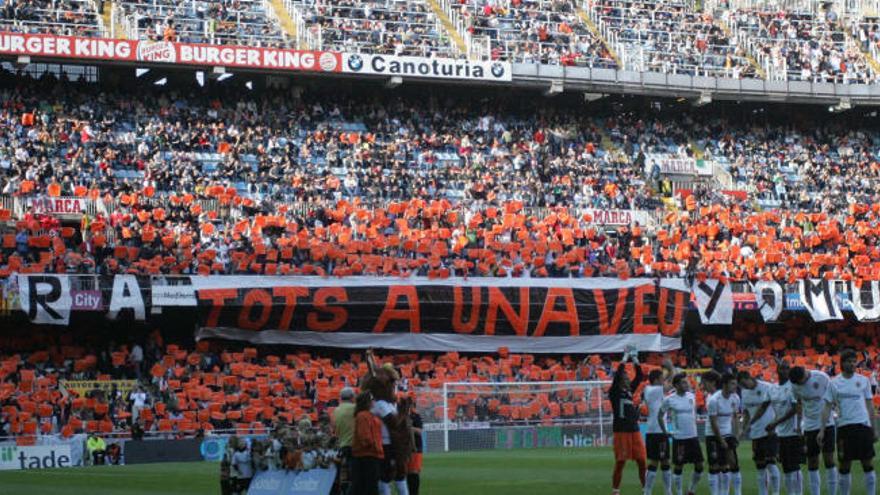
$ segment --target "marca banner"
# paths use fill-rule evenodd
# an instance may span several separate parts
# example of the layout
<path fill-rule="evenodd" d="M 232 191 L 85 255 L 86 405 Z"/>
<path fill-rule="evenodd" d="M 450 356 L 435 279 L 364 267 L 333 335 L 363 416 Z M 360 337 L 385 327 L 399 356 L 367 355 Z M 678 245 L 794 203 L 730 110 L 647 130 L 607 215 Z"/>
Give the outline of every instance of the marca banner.
<path fill-rule="evenodd" d="M 352 347 L 376 346 L 389 349 L 491 351 L 503 345 L 515 352 L 621 352 L 626 345 L 653 351 L 677 347 L 687 305 L 687 290 L 682 280 L 632 279 L 529 279 L 409 280 L 356 277 L 337 279 L 310 277 L 219 277 L 193 279 L 198 298 L 200 331 L 196 338 L 214 337 L 244 340 L 254 343 Z"/>
<path fill-rule="evenodd" d="M 87 198 L 73 197 L 37 197 L 30 198 L 28 206 L 32 209 L 32 213 L 38 214 L 64 216 L 69 215 L 80 215 L 92 205 L 93 201 Z"/>
<path fill-rule="evenodd" d="M 284 471 L 278 470 L 260 471 L 253 478 L 247 491 L 248 495 L 275 495 L 279 494 L 292 495 L 328 495 L 333 486 L 336 476 L 336 466 L 325 469 L 313 469 L 306 471 Z"/>
<path fill-rule="evenodd" d="M 629 226 L 636 222 L 644 226 L 648 221 L 648 212 L 640 210 L 604 209 L 596 208 L 591 208 L 585 211 L 592 219 L 592 223 L 596 225 L 615 226 Z"/>
<path fill-rule="evenodd" d="M 344 55 L 344 65 L 343 72 L 347 73 L 439 79 L 502 82 L 508 82 L 512 80 L 512 68 L 509 62 L 489 61 L 478 61 L 463 59 L 366 54 L 349 53 Z"/>
<path fill-rule="evenodd" d="M 342 68 L 342 55 L 336 52 L 295 50 L 270 48 L 138 40 L 75 37 L 40 34 L 28 34 L 0 32 L 0 55 L 20 55 L 37 57 L 132 62 L 163 63 L 185 65 L 275 70 L 284 71 L 340 72 Z"/>
<path fill-rule="evenodd" d="M 710 176 L 713 174 L 711 163 L 704 160 L 699 160 L 688 157 L 682 157 L 675 155 L 654 153 L 646 155 L 645 166 L 645 172 L 650 175 L 655 164 L 659 166 L 661 174 L 674 175 Z"/>
<path fill-rule="evenodd" d="M 719 280 L 706 280 L 704 281 L 694 280 L 692 289 L 702 324 L 723 324 L 727 325 L 731 324 L 733 319 L 734 305 L 732 289 L 730 284 Z"/>
<path fill-rule="evenodd" d="M 808 279 L 799 281 L 798 288 L 801 301 L 805 308 L 810 314 L 814 321 L 819 322 L 834 320 L 842 320 L 843 316 L 836 297 L 836 283 L 825 279 Z"/>

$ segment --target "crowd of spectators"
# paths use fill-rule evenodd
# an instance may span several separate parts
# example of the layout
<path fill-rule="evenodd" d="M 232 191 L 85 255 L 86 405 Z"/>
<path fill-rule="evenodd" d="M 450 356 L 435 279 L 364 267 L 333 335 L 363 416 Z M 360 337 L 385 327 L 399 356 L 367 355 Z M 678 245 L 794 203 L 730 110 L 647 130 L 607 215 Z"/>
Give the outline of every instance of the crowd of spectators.
<path fill-rule="evenodd" d="M 0 5 L 0 31 L 23 33 L 50 33 L 59 35 L 93 37 L 102 36 L 103 29 L 93 2 L 89 0 L 9 0 Z"/>
<path fill-rule="evenodd" d="M 345 387 L 356 388 L 368 372 L 362 354 L 327 354 L 317 350 L 300 350 L 282 355 L 273 353 L 274 349 L 229 349 L 228 343 L 203 341 L 190 349 L 163 343 L 157 331 L 148 340 L 127 345 L 108 344 L 97 350 L 75 345 L 54 345 L 45 350 L 3 356 L 0 360 L 0 436 L 18 436 L 25 443 L 39 435 L 87 433 L 175 438 L 224 432 L 244 435 L 286 432 L 283 436 L 295 435 L 299 446 L 333 450 L 330 420 Z M 778 358 L 795 365 L 826 370 L 833 375 L 839 368 L 835 350 L 847 346 L 860 351 L 860 366 L 875 386 L 880 365 L 880 343 L 875 325 L 847 322 L 813 325 L 798 315 L 785 320 L 782 330 L 772 330 L 764 324 L 738 320 L 729 335 L 704 332 L 685 338 L 686 346 L 678 353 L 647 355 L 642 365 L 645 372 L 658 367 L 729 370 L 747 368 L 757 377 L 772 378 Z M 427 422 L 440 422 L 443 417 L 443 382 L 562 382 L 610 379 L 618 363 L 609 355 L 553 356 L 510 354 L 503 348 L 493 355 L 431 354 L 398 353 L 382 357 L 399 372 L 398 394 L 414 397 L 416 408 Z M 549 423 L 597 418 L 600 410 L 609 410 L 604 388 L 549 386 L 543 389 L 494 388 L 453 391 L 447 397 L 448 417 L 455 421 L 480 421 L 494 424 Z M 64 380 L 100 380 L 137 380 L 130 392 L 94 390 L 80 397 Z M 140 352 L 144 360 L 131 359 Z"/>
<path fill-rule="evenodd" d="M 488 37 L 491 59 L 523 63 L 535 63 L 570 66 L 584 66 L 600 68 L 613 68 L 617 65 L 611 54 L 600 38 L 590 31 L 578 14 L 575 2 L 570 0 L 461 0 L 452 2 L 452 8 L 464 21 L 477 43 Z"/>
<path fill-rule="evenodd" d="M 118 35 L 141 39 L 292 48 L 297 44 L 280 26 L 280 15 L 292 17 L 303 31 L 298 36 L 309 48 L 350 52 L 449 57 L 473 56 L 524 63 L 611 68 L 709 76 L 844 83 L 870 83 L 876 76 L 868 58 L 877 50 L 876 17 L 842 18 L 829 6 L 816 11 L 727 9 L 713 12 L 697 10 L 688 2 L 643 0 L 598 0 L 581 6 L 574 0 L 449 0 L 437 4 L 447 10 L 438 16 L 426 0 L 412 1 L 392 0 L 295 0 L 284 6 L 289 11 L 277 14 L 264 0 L 199 1 L 176 3 L 169 0 L 125 0 L 115 4 Z M 0 29 L 17 32 L 96 36 L 109 32 L 91 0 L 10 0 L 0 7 Z M 450 34 L 440 17 L 449 16 L 460 33 Z M 463 49 L 453 40 L 460 35 L 468 46 Z"/>
<path fill-rule="evenodd" d="M 838 83 L 866 83 L 874 80 L 875 75 L 857 41 L 847 34 L 847 28 L 831 9 L 819 13 L 794 11 L 760 11 L 740 10 L 733 13 L 736 28 L 753 44 L 752 50 L 758 54 L 758 61 L 763 64 L 769 78 L 774 79 Z"/>
<path fill-rule="evenodd" d="M 157 41 L 171 41 L 282 48 L 290 47 L 295 44 L 288 39 L 281 29 L 275 16 L 266 11 L 266 3 L 260 0 L 237 0 L 177 2 L 169 0 L 124 0 L 116 4 L 122 9 L 122 15 L 130 19 L 138 33 L 127 33 L 129 36 Z"/>
<path fill-rule="evenodd" d="M 454 58 L 458 56 L 446 32 L 428 4 L 423 1 L 379 0 L 348 0 L 342 1 L 314 0 L 294 1 L 294 8 L 298 8 L 307 28 L 315 38 L 319 36 L 322 49 L 350 52 L 387 54 L 411 56 L 440 56 Z"/>
<path fill-rule="evenodd" d="M 873 280 L 880 278 L 880 253 L 875 225 L 879 201 L 875 186 L 880 169 L 870 128 L 842 121 L 812 128 L 702 116 L 698 113 L 656 114 L 632 111 L 588 118 L 552 105 L 530 114 L 511 103 L 481 101 L 477 110 L 466 100 L 433 98 L 419 107 L 406 97 L 338 97 L 329 103 L 320 92 L 229 97 L 225 93 L 190 95 L 161 91 L 143 92 L 137 102 L 120 92 L 105 91 L 97 98 L 84 87 L 46 82 L 5 89 L 0 128 L 0 191 L 27 201 L 36 197 L 79 196 L 98 205 L 77 223 L 65 223 L 34 208 L 14 219 L 2 240 L 2 273 L 37 271 L 88 273 L 264 274 L 583 277 L 596 276 L 675 276 L 701 274 L 744 280 L 771 279 L 790 281 L 806 277 Z M 692 160 L 697 153 L 730 176 L 732 195 L 707 182 L 671 198 L 659 171 L 658 155 Z M 593 220 L 597 210 L 641 210 L 646 215 L 628 225 L 607 228 Z"/>
<path fill-rule="evenodd" d="M 693 11 L 689 4 L 678 2 L 633 0 L 601 0 L 593 3 L 594 17 L 607 26 L 614 32 L 626 51 L 624 58 L 626 68 L 633 70 L 651 71 L 682 74 L 739 78 L 757 76 L 749 59 L 745 47 L 736 44 L 736 40 L 725 33 L 723 25 L 714 21 L 713 14 Z"/>

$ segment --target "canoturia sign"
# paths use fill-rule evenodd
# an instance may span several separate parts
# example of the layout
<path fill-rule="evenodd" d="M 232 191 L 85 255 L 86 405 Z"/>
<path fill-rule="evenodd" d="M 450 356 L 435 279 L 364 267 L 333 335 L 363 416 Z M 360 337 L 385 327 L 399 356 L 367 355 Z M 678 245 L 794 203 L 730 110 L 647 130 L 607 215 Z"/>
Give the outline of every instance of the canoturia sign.
<path fill-rule="evenodd" d="M 384 55 L 358 54 L 345 54 L 343 72 L 351 73 L 424 78 L 458 80 L 508 82 L 512 80 L 512 69 L 510 64 L 506 62 L 490 61 L 473 61 L 465 59 L 438 58 Z"/>

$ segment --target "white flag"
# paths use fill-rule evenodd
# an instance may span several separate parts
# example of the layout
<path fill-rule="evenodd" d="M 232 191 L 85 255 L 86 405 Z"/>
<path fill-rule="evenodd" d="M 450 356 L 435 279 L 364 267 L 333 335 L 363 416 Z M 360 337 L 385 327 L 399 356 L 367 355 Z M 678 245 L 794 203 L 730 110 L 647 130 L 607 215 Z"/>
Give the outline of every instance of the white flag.
<path fill-rule="evenodd" d="M 857 287 L 856 282 L 851 281 L 850 286 L 851 308 L 857 320 L 864 322 L 880 320 L 880 282 L 874 281 L 869 282 L 868 286 Z"/>
<path fill-rule="evenodd" d="M 782 286 L 778 282 L 772 281 L 759 281 L 753 285 L 753 290 L 755 294 L 757 306 L 765 322 L 774 322 L 778 320 L 784 305 L 784 294 Z"/>
<path fill-rule="evenodd" d="M 810 314 L 814 321 L 819 322 L 834 320 L 842 320 L 843 316 L 836 299 L 836 290 L 834 282 L 829 281 L 825 279 L 808 279 L 799 281 L 799 294 L 802 302 L 805 308 Z"/>
<path fill-rule="evenodd" d="M 734 306 L 732 291 L 731 287 L 729 283 L 722 283 L 718 280 L 707 280 L 703 282 L 695 280 L 692 287 L 701 321 L 704 324 L 731 324 L 733 320 Z"/>
<path fill-rule="evenodd" d="M 68 325 L 72 304 L 70 285 L 70 278 L 66 275 L 18 275 L 19 296 L 21 308 L 28 316 L 32 322 L 37 324 Z"/>

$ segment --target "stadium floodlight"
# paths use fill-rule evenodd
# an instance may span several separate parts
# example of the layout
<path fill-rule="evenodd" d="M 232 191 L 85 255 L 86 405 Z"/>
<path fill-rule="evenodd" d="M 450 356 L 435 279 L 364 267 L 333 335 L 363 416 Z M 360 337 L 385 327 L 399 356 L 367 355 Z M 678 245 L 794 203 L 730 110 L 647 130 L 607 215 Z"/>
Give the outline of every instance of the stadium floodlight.
<path fill-rule="evenodd" d="M 165 86 L 163 85 L 167 84 L 167 77 L 164 77 L 160 79 L 155 81 L 154 84 L 154 85 L 159 86 Z"/>
<path fill-rule="evenodd" d="M 135 71 L 136 78 L 139 78 L 150 72 L 150 68 L 136 68 Z"/>
<path fill-rule="evenodd" d="M 550 87 L 544 92 L 544 96 L 551 97 L 560 94 L 564 91 L 564 85 L 562 81 L 551 81 Z"/>
<path fill-rule="evenodd" d="M 234 75 L 230 73 L 223 73 L 222 75 L 221 73 L 217 79 L 218 82 L 221 82 L 230 78 Z"/>
<path fill-rule="evenodd" d="M 253 90 L 253 85 L 252 81 L 247 81 L 245 84 L 248 90 Z"/>
<path fill-rule="evenodd" d="M 391 77 L 386 81 L 385 86 L 388 89 L 393 89 L 399 87 L 403 82 L 403 81 L 402 77 L 398 76 L 394 76 L 392 77 Z"/>
<path fill-rule="evenodd" d="M 22 55 L 17 57 L 16 61 L 16 65 L 20 67 L 23 67 L 28 65 L 32 62 L 30 56 Z"/>
<path fill-rule="evenodd" d="M 613 413 L 606 408 L 605 399 L 611 381 L 543 381 L 539 382 L 447 382 L 439 389 L 427 387 L 415 390 L 420 399 L 418 409 L 426 424 L 428 451 L 472 450 L 496 448 L 497 438 L 515 436 L 516 431 L 537 424 L 560 427 L 572 438 L 559 439 L 570 446 L 605 445 L 612 429 Z"/>
<path fill-rule="evenodd" d="M 226 72 L 226 68 L 222 66 L 214 66 L 212 69 L 212 74 L 217 75 L 225 74 Z"/>
<path fill-rule="evenodd" d="M 196 71 L 195 76 L 195 78 L 200 87 L 204 87 L 205 83 L 205 75 L 203 71 Z"/>

